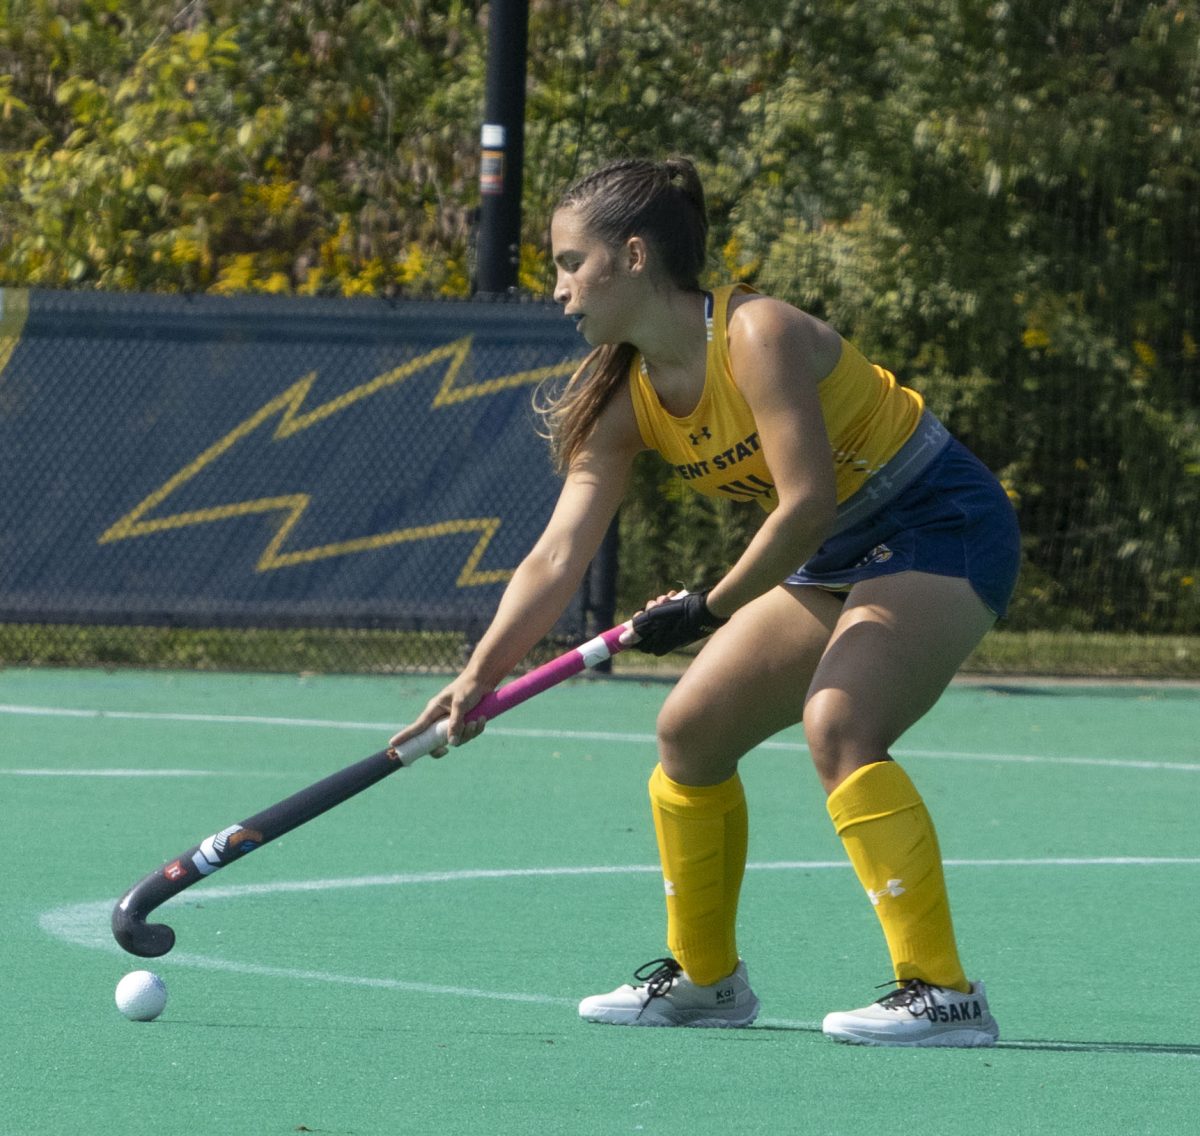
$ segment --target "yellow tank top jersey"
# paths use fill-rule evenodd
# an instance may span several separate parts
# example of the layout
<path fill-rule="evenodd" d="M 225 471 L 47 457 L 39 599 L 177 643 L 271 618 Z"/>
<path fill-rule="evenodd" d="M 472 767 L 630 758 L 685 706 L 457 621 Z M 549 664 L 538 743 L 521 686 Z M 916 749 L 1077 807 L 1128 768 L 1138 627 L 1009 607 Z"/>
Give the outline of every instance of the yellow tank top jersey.
<path fill-rule="evenodd" d="M 730 296 L 736 292 L 753 293 L 753 289 L 742 283 L 716 288 L 712 294 L 705 386 L 697 406 L 687 417 L 675 417 L 661 405 L 638 356 L 629 373 L 632 400 L 643 443 L 660 453 L 692 488 L 703 494 L 756 502 L 769 513 L 779 502 L 751 411 L 738 389 L 728 353 L 727 312 Z M 919 393 L 901 386 L 890 372 L 871 363 L 844 339 L 840 359 L 818 389 L 835 463 L 837 504 L 844 503 L 889 460 L 915 431 L 925 406 Z"/>

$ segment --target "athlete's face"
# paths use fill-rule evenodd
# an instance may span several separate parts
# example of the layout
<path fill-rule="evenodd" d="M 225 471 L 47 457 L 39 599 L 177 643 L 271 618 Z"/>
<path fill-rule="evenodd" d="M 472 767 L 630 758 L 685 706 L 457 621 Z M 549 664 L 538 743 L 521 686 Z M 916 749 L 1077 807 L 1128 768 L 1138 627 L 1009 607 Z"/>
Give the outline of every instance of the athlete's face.
<path fill-rule="evenodd" d="M 620 342 L 628 325 L 631 290 L 626 286 L 631 277 L 628 267 L 621 259 L 626 250 L 613 248 L 592 235 L 578 210 L 571 205 L 555 212 L 551 225 L 552 252 L 557 271 L 554 300 L 563 305 L 565 314 L 575 319 L 579 331 L 590 345 Z"/>

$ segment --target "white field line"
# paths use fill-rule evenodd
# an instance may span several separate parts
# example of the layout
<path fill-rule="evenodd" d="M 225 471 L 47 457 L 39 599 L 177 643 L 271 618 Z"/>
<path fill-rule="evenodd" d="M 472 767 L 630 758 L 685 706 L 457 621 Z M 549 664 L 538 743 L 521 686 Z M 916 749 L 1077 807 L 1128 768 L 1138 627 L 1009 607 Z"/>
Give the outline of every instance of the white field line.
<path fill-rule="evenodd" d="M 396 723 L 254 715 L 224 715 L 172 712 L 104 710 L 0 704 L 0 714 L 100 720 L 119 720 L 368 731 L 386 737 L 399 727 Z M 1190 773 L 1200 773 L 1200 763 L 1161 761 L 1138 759 L 981 752 L 896 747 L 893 751 L 894 756 L 981 762 L 1103 767 Z M 515 728 L 492 724 L 487 729 L 492 736 L 653 745 L 655 740 L 653 733 Z M 769 740 L 758 745 L 757 749 L 802 753 L 808 751 L 804 743 Z M 102 771 L 92 771 L 91 776 L 154 775 L 147 771 Z M 0 770 L 0 774 L 33 775 L 31 770 Z M 184 771 L 173 774 L 185 776 L 203 775 L 206 771 Z"/>
<path fill-rule="evenodd" d="M 189 769 L 94 768 L 88 769 L 47 768 L 28 768 L 0 769 L 0 775 L 28 777 L 136 777 L 147 778 L 170 777 L 204 777 L 221 775 L 217 771 Z"/>
<path fill-rule="evenodd" d="M 625 865 L 461 870 L 305 880 L 206 887 L 202 895 L 211 900 L 368 887 L 455 883 L 477 880 L 654 874 L 661 870 L 658 865 Z M 218 958 L 195 953 L 173 951 L 162 965 L 263 977 L 397 991 L 403 993 L 566 1007 L 574 1007 L 575 999 L 543 993 L 507 992 L 394 978 L 354 975 L 303 968 L 280 967 Z M 50 936 L 66 943 L 126 957 L 110 934 L 112 899 L 59 906 L 41 915 L 39 925 Z M 1111 857 L 949 860 L 948 867 L 1078 867 L 1200 865 L 1200 858 Z M 845 870 L 850 864 L 840 861 L 783 861 L 750 863 L 747 870 Z M 819 1022 L 765 1018 L 757 1024 L 768 1028 L 819 1031 Z"/>

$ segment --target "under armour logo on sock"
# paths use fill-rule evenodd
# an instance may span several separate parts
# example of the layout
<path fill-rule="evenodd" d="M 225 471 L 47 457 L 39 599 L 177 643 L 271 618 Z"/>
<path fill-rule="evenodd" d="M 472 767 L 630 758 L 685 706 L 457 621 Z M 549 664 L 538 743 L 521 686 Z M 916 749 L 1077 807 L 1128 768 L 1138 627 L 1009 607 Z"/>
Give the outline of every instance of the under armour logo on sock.
<path fill-rule="evenodd" d="M 884 887 L 878 891 L 868 888 L 866 890 L 872 904 L 878 906 L 881 899 L 885 896 L 899 897 L 900 895 L 904 894 L 906 889 L 901 886 L 903 880 L 897 879 L 889 879 Z"/>

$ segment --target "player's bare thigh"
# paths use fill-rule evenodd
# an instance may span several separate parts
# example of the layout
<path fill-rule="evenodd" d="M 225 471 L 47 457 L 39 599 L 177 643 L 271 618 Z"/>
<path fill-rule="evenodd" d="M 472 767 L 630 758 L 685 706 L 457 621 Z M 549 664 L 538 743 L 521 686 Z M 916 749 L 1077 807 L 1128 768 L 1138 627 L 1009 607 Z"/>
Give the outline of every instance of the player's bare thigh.
<path fill-rule="evenodd" d="M 659 756 L 668 778 L 689 785 L 717 785 L 735 774 L 739 758 L 760 742 L 802 719 L 805 693 L 843 607 L 841 598 L 818 588 L 780 586 L 745 606 L 708 641 L 665 701 L 658 719 Z"/>
<path fill-rule="evenodd" d="M 864 581 L 852 589 L 812 681 L 804 714 L 805 731 L 813 762 L 827 791 L 831 791 L 859 766 L 887 759 L 890 746 L 934 705 L 954 675 L 996 619 L 965 579 L 918 572 L 905 572 Z"/>

